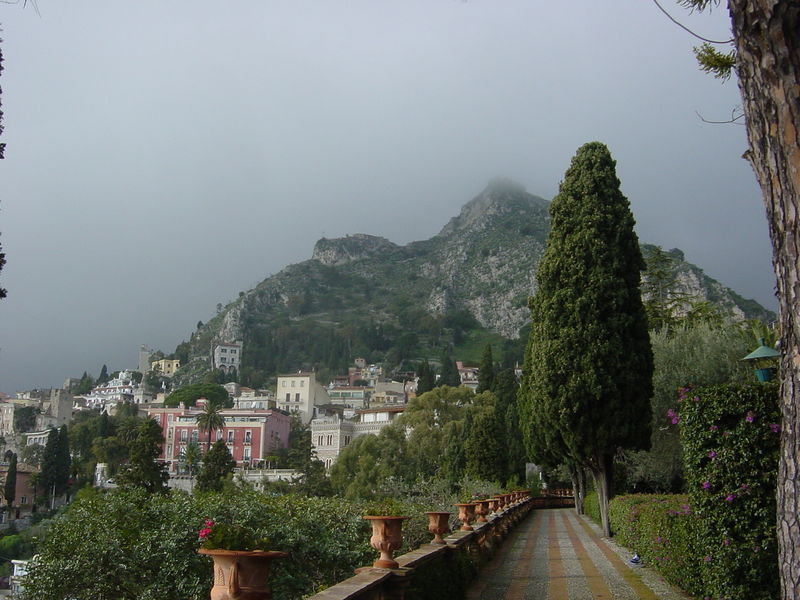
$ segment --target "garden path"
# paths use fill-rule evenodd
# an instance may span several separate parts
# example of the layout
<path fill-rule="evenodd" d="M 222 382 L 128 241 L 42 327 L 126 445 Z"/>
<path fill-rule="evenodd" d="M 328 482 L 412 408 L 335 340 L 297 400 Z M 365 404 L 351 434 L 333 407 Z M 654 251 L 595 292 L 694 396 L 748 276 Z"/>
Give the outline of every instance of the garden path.
<path fill-rule="evenodd" d="M 500 550 L 484 568 L 468 593 L 467 600 L 688 600 L 688 596 L 668 584 L 653 570 L 644 565 L 630 565 L 631 553 L 607 538 L 602 537 L 600 529 L 589 520 L 578 516 L 572 508 L 557 509 L 534 510 L 505 542 Z"/>

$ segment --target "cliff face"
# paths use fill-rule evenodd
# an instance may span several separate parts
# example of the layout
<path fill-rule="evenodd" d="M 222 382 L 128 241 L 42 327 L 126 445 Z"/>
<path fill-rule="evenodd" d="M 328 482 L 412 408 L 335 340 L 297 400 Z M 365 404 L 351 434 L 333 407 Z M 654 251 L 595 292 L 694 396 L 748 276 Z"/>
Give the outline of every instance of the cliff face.
<path fill-rule="evenodd" d="M 330 328 L 345 327 L 342 323 L 376 323 L 395 328 L 395 337 L 404 331 L 437 331 L 431 323 L 446 315 L 468 310 L 486 330 L 514 339 L 529 319 L 528 297 L 536 291 L 535 272 L 544 250 L 549 226 L 548 201 L 528 193 L 517 183 L 497 179 L 472 200 L 431 239 L 399 246 L 381 237 L 359 234 L 337 239 L 321 239 L 316 243 L 310 260 L 287 267 L 238 298 L 194 335 L 193 354 L 200 356 L 207 352 L 211 339 L 245 340 L 245 356 L 249 340 L 271 339 L 276 331 L 311 323 Z M 754 302 L 745 300 L 686 261 L 679 250 L 670 251 L 682 291 L 731 312 L 736 316 L 769 318 L 770 313 Z"/>
<path fill-rule="evenodd" d="M 315 245 L 312 255 L 312 259 L 326 265 L 335 266 L 346 264 L 350 262 L 371 257 L 377 257 L 399 248 L 397 246 L 385 238 L 363 234 L 353 234 L 344 238 L 332 239 L 322 238 Z"/>

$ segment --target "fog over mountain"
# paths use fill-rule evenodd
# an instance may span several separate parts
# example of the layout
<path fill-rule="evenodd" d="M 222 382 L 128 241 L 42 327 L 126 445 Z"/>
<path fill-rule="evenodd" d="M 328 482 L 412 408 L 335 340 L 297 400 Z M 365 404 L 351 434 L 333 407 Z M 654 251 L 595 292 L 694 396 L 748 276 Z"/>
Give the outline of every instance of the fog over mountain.
<path fill-rule="evenodd" d="M 60 385 L 65 377 L 135 366 L 139 344 L 170 351 L 202 320 L 273 272 L 309 258 L 317 240 L 365 231 L 400 245 L 432 237 L 495 176 L 508 176 L 546 200 L 553 196 L 575 150 L 590 139 L 606 142 L 616 159 L 623 190 L 630 199 L 640 240 L 685 251 L 686 259 L 743 296 L 775 309 L 768 235 L 759 190 L 742 155 L 746 142 L 741 125 L 706 125 L 697 116 L 724 121 L 740 102 L 735 81 L 723 84 L 698 71 L 690 49 L 697 41 L 666 19 L 652 3 L 632 0 L 541 3 L 524 0 L 310 0 L 222 3 L 205 0 L 106 2 L 37 0 L 38 15 L 32 4 L 0 4 L 4 59 L 1 85 L 7 158 L 0 162 L 0 242 L 9 260 L 0 277 L 9 297 L 0 302 L 0 392 Z M 675 6 L 673 14 L 707 37 L 724 39 L 729 30 L 725 10 L 694 16 Z"/>

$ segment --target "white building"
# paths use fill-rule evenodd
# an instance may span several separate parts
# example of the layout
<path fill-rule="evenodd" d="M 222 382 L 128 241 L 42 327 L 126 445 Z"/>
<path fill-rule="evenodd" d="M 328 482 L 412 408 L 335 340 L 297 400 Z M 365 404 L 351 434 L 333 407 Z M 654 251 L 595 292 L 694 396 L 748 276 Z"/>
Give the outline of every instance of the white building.
<path fill-rule="evenodd" d="M 84 396 L 87 408 L 102 408 L 126 402 L 134 402 L 136 393 L 140 386 L 133 379 L 133 372 L 125 370 L 120 372 L 117 377 L 104 384 L 95 387 L 89 394 Z"/>
<path fill-rule="evenodd" d="M 299 372 L 295 374 L 280 375 L 277 379 L 276 404 L 278 409 L 284 410 L 290 413 L 294 412 L 300 415 L 304 424 L 308 423 L 317 416 L 316 407 L 322 405 L 329 404 L 331 400 L 325 388 L 317 382 L 313 372 Z"/>
<path fill-rule="evenodd" d="M 218 342 L 213 346 L 212 355 L 213 367 L 227 373 L 235 369 L 237 372 L 240 370 L 243 345 L 243 341 L 236 341 L 234 342 Z"/>

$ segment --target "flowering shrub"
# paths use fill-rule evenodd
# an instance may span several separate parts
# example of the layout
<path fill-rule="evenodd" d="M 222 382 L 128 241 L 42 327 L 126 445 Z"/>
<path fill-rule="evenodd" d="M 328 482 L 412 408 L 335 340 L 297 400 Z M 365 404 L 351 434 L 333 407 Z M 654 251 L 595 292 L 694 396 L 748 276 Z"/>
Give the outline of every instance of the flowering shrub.
<path fill-rule="evenodd" d="M 775 501 L 777 468 L 780 444 L 780 420 L 777 385 L 772 384 L 720 385 L 693 390 L 686 388 L 681 390 L 678 410 L 689 501 L 698 518 L 700 530 L 698 553 L 702 556 L 704 595 L 715 598 L 758 600 L 778 597 L 777 545 L 775 531 Z"/>
<path fill-rule="evenodd" d="M 201 542 L 201 548 L 212 550 L 220 549 L 245 551 L 258 550 L 270 550 L 268 537 L 256 537 L 255 533 L 242 525 L 229 523 L 218 523 L 210 519 L 206 519 L 203 526 L 200 530 L 198 536 Z"/>

